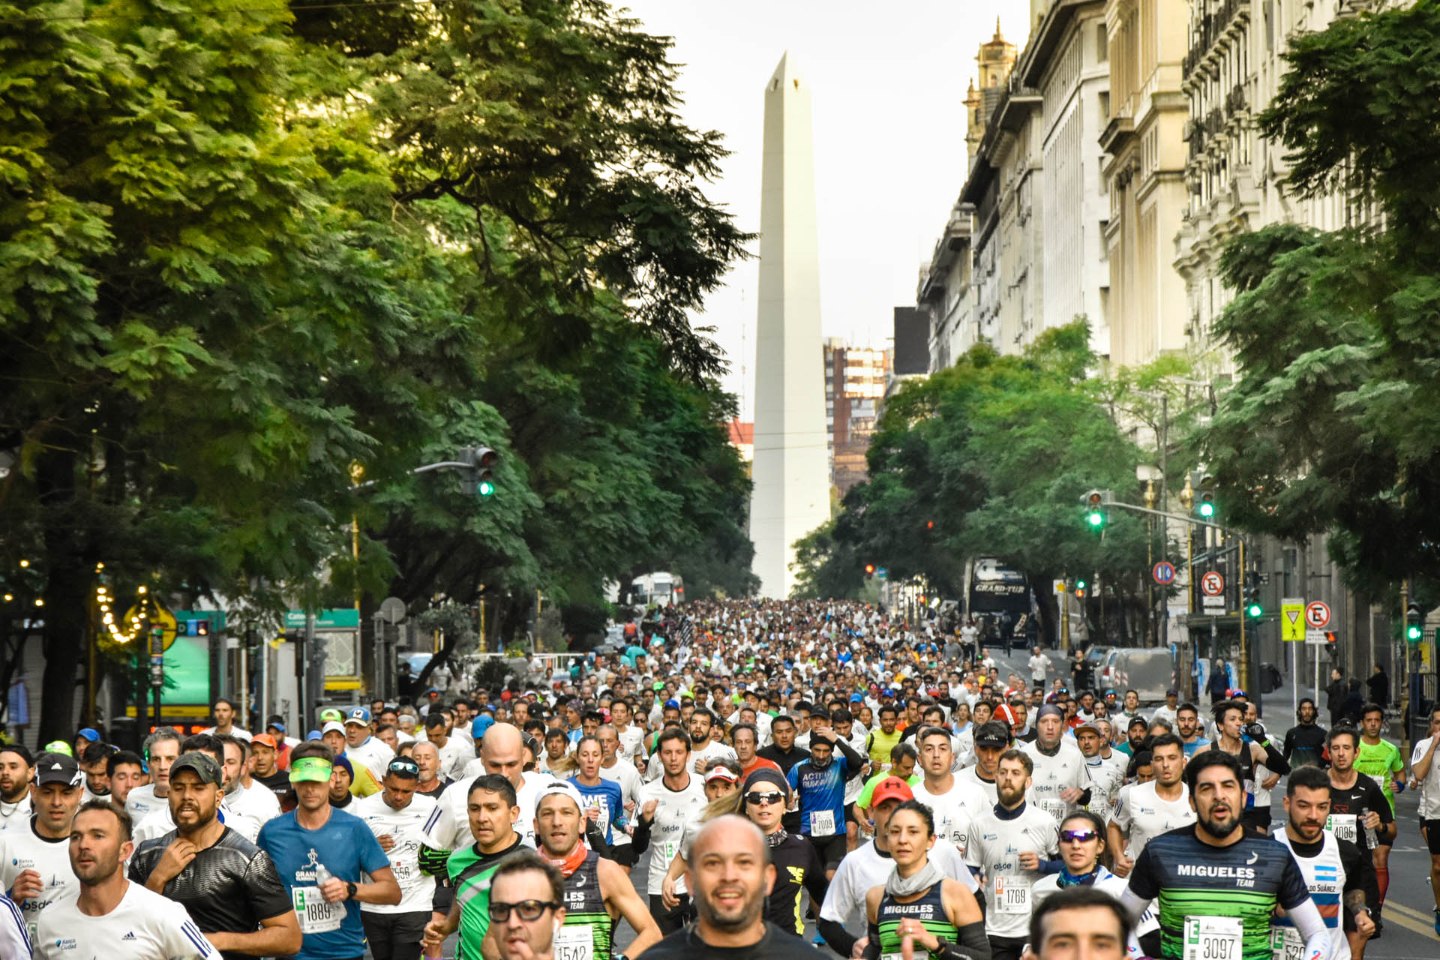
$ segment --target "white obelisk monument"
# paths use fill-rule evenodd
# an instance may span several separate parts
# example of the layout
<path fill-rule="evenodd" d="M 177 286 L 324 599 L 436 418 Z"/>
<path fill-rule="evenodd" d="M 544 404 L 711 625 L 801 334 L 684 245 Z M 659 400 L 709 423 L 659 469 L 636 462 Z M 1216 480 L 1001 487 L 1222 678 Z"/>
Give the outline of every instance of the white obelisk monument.
<path fill-rule="evenodd" d="M 756 551 L 753 570 L 760 579 L 762 596 L 781 598 L 788 596 L 796 578 L 791 568 L 795 543 L 829 518 L 829 480 L 819 296 L 818 237 L 815 207 L 810 93 L 786 53 L 766 87 L 760 237 L 753 480 L 749 528 Z"/>

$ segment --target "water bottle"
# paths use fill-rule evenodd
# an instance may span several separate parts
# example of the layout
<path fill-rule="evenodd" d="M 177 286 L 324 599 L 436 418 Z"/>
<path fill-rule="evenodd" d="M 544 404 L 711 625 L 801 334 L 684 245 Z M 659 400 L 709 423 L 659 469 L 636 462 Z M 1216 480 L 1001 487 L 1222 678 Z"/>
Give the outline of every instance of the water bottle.
<path fill-rule="evenodd" d="M 1368 816 L 1370 811 L 1366 808 L 1361 808 L 1360 815 L 1364 830 L 1368 851 L 1375 851 L 1378 847 L 1378 843 L 1376 830 L 1368 825 Z"/>
<path fill-rule="evenodd" d="M 322 886 L 334 877 L 322 863 L 317 863 L 315 870 L 316 887 L 324 887 Z"/>

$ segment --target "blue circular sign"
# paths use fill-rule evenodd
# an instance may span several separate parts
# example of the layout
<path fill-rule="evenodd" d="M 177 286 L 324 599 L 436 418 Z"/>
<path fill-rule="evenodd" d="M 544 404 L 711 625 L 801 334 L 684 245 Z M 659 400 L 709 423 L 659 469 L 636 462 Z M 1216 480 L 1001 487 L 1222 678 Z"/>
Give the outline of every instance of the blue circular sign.
<path fill-rule="evenodd" d="M 1155 564 L 1152 570 L 1152 577 L 1157 584 L 1164 585 L 1168 585 L 1174 582 L 1176 575 L 1176 569 L 1174 565 L 1167 561 L 1160 561 Z"/>

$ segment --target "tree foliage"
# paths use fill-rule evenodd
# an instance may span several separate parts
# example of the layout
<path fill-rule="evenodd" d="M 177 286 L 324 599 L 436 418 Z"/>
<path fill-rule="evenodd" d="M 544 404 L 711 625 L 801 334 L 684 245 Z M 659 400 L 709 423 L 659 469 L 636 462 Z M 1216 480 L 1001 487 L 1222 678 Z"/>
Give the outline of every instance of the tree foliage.
<path fill-rule="evenodd" d="M 1198 441 L 1242 525 L 1289 539 L 1329 530 L 1331 549 L 1353 584 L 1377 591 L 1408 576 L 1440 578 L 1440 448 L 1435 445 L 1440 416 L 1440 283 L 1435 268 L 1440 249 L 1440 160 L 1432 146 L 1440 112 L 1440 6 L 1423 0 L 1407 7 L 1338 20 L 1324 31 L 1295 38 L 1288 57 L 1291 67 L 1271 108 L 1260 119 L 1261 131 L 1291 150 L 1288 186 L 1302 198 L 1342 197 L 1360 225 L 1327 233 L 1281 224 L 1232 240 L 1221 263 L 1226 281 L 1239 293 L 1216 327 L 1235 355 L 1240 375 Z"/>
<path fill-rule="evenodd" d="M 870 478 L 851 492 L 834 522 L 802 543 L 798 554 L 803 585 L 812 594 L 832 590 L 855 594 L 867 563 L 886 568 L 894 581 L 922 577 L 943 596 L 960 597 L 967 561 L 989 556 L 1008 560 L 1040 585 L 1054 577 L 1098 575 L 1123 593 L 1135 589 L 1145 555 L 1145 527 L 1131 516 L 1113 510 L 1103 539 L 1085 529 L 1080 498 L 1089 488 L 1111 488 L 1120 499 L 1129 499 L 1141 453 L 1111 417 L 1102 383 L 1088 374 L 1096 362 L 1088 347 L 1088 326 L 1081 321 L 1045 333 L 1021 356 L 999 356 L 990 346 L 976 346 L 946 370 L 905 386 L 887 403 L 869 452 Z"/>
<path fill-rule="evenodd" d="M 181 604 L 203 595 L 254 599 L 273 609 L 324 593 L 470 601 L 480 587 L 593 599 L 606 579 L 722 544 L 724 556 L 748 563 L 739 512 L 748 482 L 722 428 L 733 407 L 710 378 L 719 362 L 708 339 L 684 315 L 717 282 L 745 238 L 701 190 L 723 152 L 715 135 L 679 124 L 668 44 L 597 2 L 480 2 L 408 7 L 211 0 L 198 6 L 162 0 L 0 4 L 0 202 L 0 449 L 18 453 L 18 466 L 0 485 L 5 531 L 0 568 L 8 578 L 23 557 L 40 573 L 46 606 L 43 738 L 67 732 L 99 568 L 121 600 L 141 582 Z M 479 503 L 445 476 L 408 473 L 479 441 L 503 451 L 498 495 Z M 352 493 L 357 468 L 375 488 Z M 358 559 L 352 555 L 351 517 L 360 530 Z"/>

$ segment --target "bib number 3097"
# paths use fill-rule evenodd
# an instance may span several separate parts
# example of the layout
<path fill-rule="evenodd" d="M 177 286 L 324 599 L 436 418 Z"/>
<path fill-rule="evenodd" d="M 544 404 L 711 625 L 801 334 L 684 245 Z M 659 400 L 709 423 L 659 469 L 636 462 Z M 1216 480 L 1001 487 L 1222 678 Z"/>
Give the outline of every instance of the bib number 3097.
<path fill-rule="evenodd" d="M 1183 960 L 1240 960 L 1244 926 L 1239 918 L 1212 917 L 1187 917 L 1184 928 Z"/>

